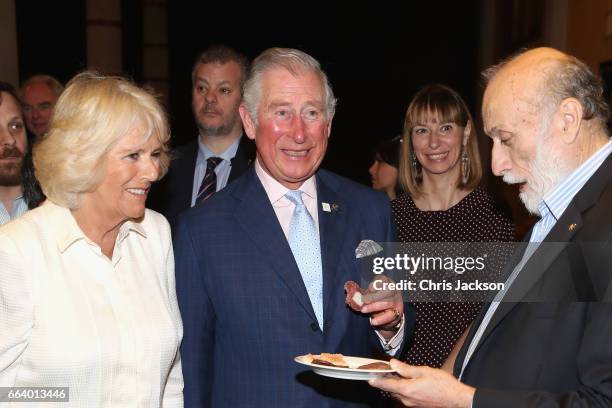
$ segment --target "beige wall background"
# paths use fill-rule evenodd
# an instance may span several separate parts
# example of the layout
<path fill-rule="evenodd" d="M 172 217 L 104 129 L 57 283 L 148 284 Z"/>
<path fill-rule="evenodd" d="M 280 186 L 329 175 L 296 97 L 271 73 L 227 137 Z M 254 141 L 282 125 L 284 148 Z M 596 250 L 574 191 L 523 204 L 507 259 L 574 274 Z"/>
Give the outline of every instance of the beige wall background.
<path fill-rule="evenodd" d="M 612 0 L 481 0 L 480 6 L 482 19 L 480 31 L 479 64 L 482 69 L 494 63 L 504 55 L 499 55 L 499 38 L 504 34 L 499 32 L 500 20 L 510 17 L 498 14 L 499 9 L 509 10 L 528 10 L 527 5 L 532 2 L 540 3 L 543 10 L 540 34 L 519 45 L 523 47 L 542 45 L 554 47 L 577 57 L 589 65 L 594 71 L 598 72 L 600 63 L 612 59 Z M 516 20 L 517 26 L 521 24 L 522 20 L 519 16 Z"/>
<path fill-rule="evenodd" d="M 569 0 L 568 9 L 567 32 L 567 52 L 579 58 L 589 65 L 594 71 L 598 72 L 600 63 L 612 59 L 612 0 Z"/>

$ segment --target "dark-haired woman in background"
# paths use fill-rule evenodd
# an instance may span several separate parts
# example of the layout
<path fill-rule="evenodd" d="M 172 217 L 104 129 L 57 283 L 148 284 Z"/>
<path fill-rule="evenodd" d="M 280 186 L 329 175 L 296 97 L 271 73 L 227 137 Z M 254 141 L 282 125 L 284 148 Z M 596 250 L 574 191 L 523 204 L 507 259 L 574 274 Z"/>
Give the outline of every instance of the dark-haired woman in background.
<path fill-rule="evenodd" d="M 479 187 L 482 171 L 476 135 L 472 118 L 464 102 L 456 92 L 448 87 L 436 84 L 425 86 L 414 97 L 408 107 L 405 118 L 403 141 L 401 145 L 399 180 L 407 193 L 392 202 L 399 240 L 403 242 L 497 242 L 512 241 L 514 237 L 514 226 L 494 205 L 492 197 Z M 416 313 L 416 325 L 413 341 L 408 351 L 406 360 L 409 364 L 441 367 L 482 306 L 480 302 L 448 303 L 413 303 Z"/>
<path fill-rule="evenodd" d="M 399 185 L 398 177 L 399 169 L 399 156 L 400 142 L 399 137 L 391 140 L 382 142 L 377 145 L 374 151 L 374 160 L 369 169 L 373 189 L 385 192 L 391 200 L 395 199 L 402 191 Z"/>

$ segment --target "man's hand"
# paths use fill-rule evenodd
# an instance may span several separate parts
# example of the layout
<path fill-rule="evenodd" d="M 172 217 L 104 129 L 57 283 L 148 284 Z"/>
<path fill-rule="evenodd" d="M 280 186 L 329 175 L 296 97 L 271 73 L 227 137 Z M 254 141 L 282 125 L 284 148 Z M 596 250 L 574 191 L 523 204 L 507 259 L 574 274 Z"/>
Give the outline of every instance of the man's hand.
<path fill-rule="evenodd" d="M 391 339 L 397 331 L 397 325 L 401 322 L 404 311 L 404 305 L 400 290 L 378 290 L 374 289 L 374 281 L 369 286 L 368 290 L 364 296 L 364 301 L 365 305 L 362 307 L 361 312 L 371 315 L 370 323 L 387 340 Z M 381 274 L 376 280 L 386 283 L 394 282 L 389 278 Z"/>
<path fill-rule="evenodd" d="M 406 406 L 411 407 L 456 408 L 467 408 L 471 407 L 475 389 L 460 382 L 451 375 L 439 369 L 423 366 L 410 366 L 392 358 L 390 365 L 402 377 L 387 377 L 369 380 L 370 385 L 389 392 Z"/>

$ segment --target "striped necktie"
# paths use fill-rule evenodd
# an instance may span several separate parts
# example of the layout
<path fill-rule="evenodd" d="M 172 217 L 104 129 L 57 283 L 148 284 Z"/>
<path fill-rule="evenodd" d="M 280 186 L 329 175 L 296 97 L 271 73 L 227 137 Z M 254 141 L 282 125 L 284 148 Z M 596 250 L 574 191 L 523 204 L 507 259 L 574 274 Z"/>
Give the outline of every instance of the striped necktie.
<path fill-rule="evenodd" d="M 215 171 L 214 171 L 216 167 L 223 159 L 219 157 L 209 157 L 207 160 L 207 165 L 205 174 L 199 189 L 196 199 L 196 205 L 204 201 L 213 195 L 216 191 L 216 182 L 217 180 Z"/>

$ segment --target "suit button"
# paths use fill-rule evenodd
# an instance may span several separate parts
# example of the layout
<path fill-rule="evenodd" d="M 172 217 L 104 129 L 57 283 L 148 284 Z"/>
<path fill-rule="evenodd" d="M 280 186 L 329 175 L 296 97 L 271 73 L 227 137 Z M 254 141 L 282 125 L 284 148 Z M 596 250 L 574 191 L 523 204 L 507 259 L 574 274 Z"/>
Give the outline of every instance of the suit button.
<path fill-rule="evenodd" d="M 311 323 L 310 328 L 314 331 L 319 331 L 319 326 L 316 322 L 312 322 L 314 323 Z"/>

